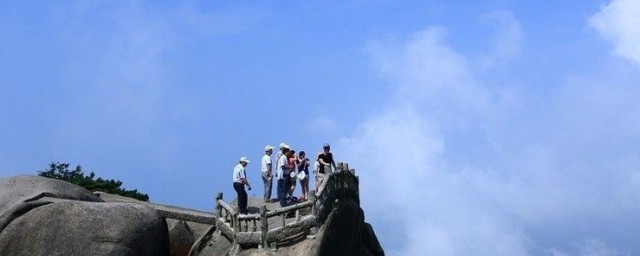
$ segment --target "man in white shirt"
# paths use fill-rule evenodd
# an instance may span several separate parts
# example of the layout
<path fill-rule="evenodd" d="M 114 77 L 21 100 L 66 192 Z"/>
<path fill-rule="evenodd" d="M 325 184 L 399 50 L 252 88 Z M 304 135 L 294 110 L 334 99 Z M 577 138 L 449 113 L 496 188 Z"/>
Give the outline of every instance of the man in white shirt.
<path fill-rule="evenodd" d="M 288 163 L 288 159 L 287 155 L 289 154 L 289 149 L 290 149 L 288 145 L 283 145 L 282 150 L 283 154 L 279 158 L 277 161 L 277 169 L 276 173 L 277 183 L 277 190 L 279 202 L 281 207 L 286 206 L 286 195 L 287 191 L 286 182 L 289 178 Z"/>
<path fill-rule="evenodd" d="M 273 147 L 268 144 L 265 148 L 265 154 L 262 159 L 262 177 L 264 184 L 264 202 L 271 203 L 272 185 L 273 180 L 272 177 L 272 166 L 271 155 L 273 152 Z"/>
<path fill-rule="evenodd" d="M 238 205 L 240 214 L 248 214 L 248 210 L 247 205 L 248 198 L 247 194 L 245 190 L 245 184 L 250 191 L 252 186 L 250 185 L 246 176 L 246 172 L 245 168 L 250 161 L 245 157 L 241 157 L 238 165 L 236 165 L 233 171 L 233 188 L 237 193 L 238 201 Z"/>
<path fill-rule="evenodd" d="M 281 142 L 279 145 L 279 150 L 276 155 L 275 159 L 276 163 L 284 153 L 282 152 L 284 152 L 284 148 L 285 146 L 289 147 L 288 146 L 285 142 Z"/>

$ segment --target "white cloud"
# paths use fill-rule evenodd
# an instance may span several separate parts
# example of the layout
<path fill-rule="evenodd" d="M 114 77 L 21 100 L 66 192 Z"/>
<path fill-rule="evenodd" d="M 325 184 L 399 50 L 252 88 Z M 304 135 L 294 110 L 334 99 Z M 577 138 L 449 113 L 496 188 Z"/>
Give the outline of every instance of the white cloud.
<path fill-rule="evenodd" d="M 599 12 L 592 16 L 589 21 L 591 26 L 597 30 L 605 39 L 613 43 L 617 54 L 640 65 L 640 25 L 640 1 L 634 0 L 613 0 L 607 4 L 601 7 Z"/>
<path fill-rule="evenodd" d="M 442 27 L 432 27 L 411 35 L 403 42 L 398 42 L 391 40 L 384 42 L 374 42 L 369 44 L 369 51 L 373 57 L 374 66 L 384 79 L 388 80 L 395 90 L 395 94 L 391 98 L 396 108 L 404 105 L 415 106 L 417 110 L 429 113 L 430 122 L 441 122 L 448 126 L 464 126 L 470 116 L 483 111 L 487 108 L 487 101 L 489 97 L 485 89 L 476 84 L 471 76 L 467 62 L 463 57 L 444 43 L 446 32 Z"/>
<path fill-rule="evenodd" d="M 371 211 L 376 215 L 394 214 L 396 212 L 374 202 L 382 201 L 390 203 L 393 208 L 407 210 L 402 215 L 391 217 L 396 221 L 400 221 L 404 227 L 400 232 L 404 232 L 408 239 L 398 254 L 403 255 L 526 255 L 524 238 L 518 228 L 502 222 L 504 212 L 491 206 L 497 206 L 489 201 L 479 178 L 482 172 L 474 169 L 455 169 L 447 159 L 446 145 L 447 133 L 451 130 L 463 129 L 468 119 L 477 119 L 488 107 L 488 92 L 473 81 L 464 58 L 444 44 L 444 32 L 442 28 L 429 28 L 411 36 L 399 46 L 379 43 L 370 47 L 376 64 L 382 75 L 395 85 L 396 94 L 388 108 L 363 123 L 353 138 L 344 139 L 343 143 L 352 161 L 365 171 L 361 172 L 362 179 L 382 181 L 377 187 L 362 187 L 364 200 L 376 207 Z M 497 246 L 495 240 L 501 241 Z"/>
<path fill-rule="evenodd" d="M 517 88 L 505 88 L 513 85 L 502 85 L 499 90 L 483 86 L 483 81 L 476 76 L 468 58 L 446 44 L 446 30 L 433 26 L 401 40 L 384 40 L 370 43 L 369 49 L 376 70 L 395 90 L 384 108 L 375 110 L 351 136 L 343 139 L 341 145 L 354 168 L 359 169 L 362 182 L 361 194 L 368 221 L 394 223 L 398 228 L 379 231 L 382 241 L 391 241 L 392 254 L 405 255 L 537 255 L 542 253 L 556 255 L 616 255 L 618 249 L 604 246 L 617 236 L 632 236 L 636 231 L 631 228 L 613 229 L 620 215 L 626 222 L 640 224 L 640 219 L 631 217 L 640 210 L 636 188 L 640 159 L 640 147 L 627 139 L 639 137 L 640 116 L 632 115 L 640 106 L 632 99 L 640 97 L 640 90 L 634 90 L 633 78 L 618 77 L 613 85 L 610 77 L 569 77 L 565 83 L 551 86 L 557 88 L 546 96 L 545 108 L 541 108 Z M 575 246 L 589 237 L 600 237 L 599 242 Z M 622 244 L 629 251 L 640 251 L 636 244 Z M 514 33 L 507 28 L 504 33 Z M 510 49 L 520 49 L 516 44 Z"/>

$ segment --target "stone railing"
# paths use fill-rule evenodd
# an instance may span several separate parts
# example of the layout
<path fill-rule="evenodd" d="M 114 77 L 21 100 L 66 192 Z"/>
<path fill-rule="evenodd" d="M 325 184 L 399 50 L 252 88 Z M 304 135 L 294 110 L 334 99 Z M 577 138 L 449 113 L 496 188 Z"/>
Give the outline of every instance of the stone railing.
<path fill-rule="evenodd" d="M 234 243 L 242 245 L 257 245 L 261 248 L 275 247 L 275 243 L 283 241 L 291 237 L 307 233 L 316 226 L 316 203 L 315 194 L 310 192 L 310 200 L 270 211 L 268 211 L 265 205 L 261 206 L 259 214 L 253 214 L 241 215 L 223 200 L 222 192 L 217 194 L 216 201 L 216 226 L 225 237 Z M 293 222 L 287 223 L 287 216 L 295 215 Z M 307 212 L 308 214 L 302 218 L 302 212 Z"/>
<path fill-rule="evenodd" d="M 337 163 L 337 172 L 324 172 L 328 174 L 319 179 L 319 185 L 316 193 L 317 201 L 317 221 L 318 227 L 322 225 L 332 210 L 334 205 L 340 202 L 348 201 L 356 203 L 358 205 L 360 204 L 359 197 L 359 179 L 355 174 L 355 170 L 349 168 L 347 163 Z"/>
<path fill-rule="evenodd" d="M 345 200 L 359 204 L 359 180 L 354 169 L 349 169 L 347 163 L 338 163 L 336 172 L 331 172 L 330 167 L 326 166 L 324 175 L 318 174 L 318 190 L 309 191 L 309 200 L 304 202 L 268 211 L 265 205 L 261 206 L 258 214 L 251 214 L 241 215 L 232 207 L 223 200 L 223 193 L 218 193 L 215 199 L 216 204 L 215 227 L 224 236 L 235 245 L 250 246 L 257 246 L 261 248 L 275 248 L 278 243 L 286 241 L 291 238 L 306 234 L 312 233 L 324 223 L 334 205 Z M 295 218 L 291 219 L 292 214 Z"/>

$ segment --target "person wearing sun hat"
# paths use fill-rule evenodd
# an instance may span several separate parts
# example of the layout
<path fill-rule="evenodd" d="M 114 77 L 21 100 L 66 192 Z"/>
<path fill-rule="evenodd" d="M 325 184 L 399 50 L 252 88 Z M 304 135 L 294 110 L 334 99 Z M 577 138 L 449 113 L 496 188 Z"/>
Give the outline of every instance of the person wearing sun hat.
<path fill-rule="evenodd" d="M 275 159 L 276 163 L 284 153 L 284 149 L 285 147 L 289 147 L 285 142 L 281 142 L 278 147 L 279 149 L 279 150 L 276 155 Z M 275 169 L 277 169 L 276 167 Z"/>
<path fill-rule="evenodd" d="M 245 184 L 250 191 L 252 186 L 250 185 L 246 176 L 246 172 L 245 168 L 250 162 L 247 157 L 243 157 L 240 158 L 238 166 L 237 164 L 233 171 L 233 189 L 237 192 L 238 202 L 238 206 L 240 214 L 248 214 L 248 210 L 247 205 L 248 198 L 247 194 L 245 190 Z"/>
<path fill-rule="evenodd" d="M 262 159 L 262 179 L 264 183 L 264 202 L 271 202 L 272 188 L 273 179 L 272 178 L 272 163 L 271 156 L 273 152 L 273 147 L 268 144 L 265 148 L 265 153 Z"/>
<path fill-rule="evenodd" d="M 287 162 L 290 147 L 286 144 L 281 146 L 283 155 L 278 158 L 276 167 L 277 169 L 276 173 L 277 183 L 277 193 L 281 208 L 282 207 L 286 206 L 286 202 L 287 182 L 289 179 L 288 160 Z"/>

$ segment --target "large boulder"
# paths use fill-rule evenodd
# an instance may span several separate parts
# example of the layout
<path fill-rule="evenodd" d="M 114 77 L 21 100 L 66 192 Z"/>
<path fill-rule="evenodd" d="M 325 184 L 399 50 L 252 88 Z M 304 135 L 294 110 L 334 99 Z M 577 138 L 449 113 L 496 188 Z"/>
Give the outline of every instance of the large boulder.
<path fill-rule="evenodd" d="M 44 197 L 97 202 L 102 202 L 101 199 L 89 191 L 83 188 L 64 181 L 37 176 L 18 176 L 15 177 L 0 179 L 0 232 L 14 219 L 22 214 L 49 202 L 38 201 Z"/>
<path fill-rule="evenodd" d="M 185 221 L 182 220 L 169 218 L 164 214 L 166 220 L 169 232 L 170 252 L 170 256 L 186 256 L 194 243 L 195 239 L 203 235 L 212 225 Z M 123 202 L 136 203 L 146 205 L 153 207 L 162 207 L 166 210 L 179 210 L 199 212 L 200 211 L 171 206 L 151 204 L 152 203 L 141 201 L 136 199 L 104 192 L 93 192 L 106 202 Z"/>
<path fill-rule="evenodd" d="M 186 222 L 181 220 L 173 221 L 169 227 L 169 238 L 171 249 L 171 256 L 187 256 L 195 240 L 192 230 Z"/>
<path fill-rule="evenodd" d="M 151 208 L 140 204 L 122 203 L 99 203 L 75 201 L 68 201 L 44 205 L 30 211 L 12 221 L 0 234 L 0 255 L 127 255 L 168 255 L 168 240 L 166 222 Z"/>
<path fill-rule="evenodd" d="M 51 197 L 76 200 L 85 201 L 102 202 L 101 199 L 90 191 L 82 187 L 60 180 L 47 178 L 39 176 L 18 176 L 14 177 L 0 179 L 0 212 L 4 211 L 11 204 L 34 200 L 43 197 Z"/>
<path fill-rule="evenodd" d="M 166 221 L 154 209 L 144 204 L 128 203 L 106 203 L 90 192 L 78 186 L 62 181 L 39 177 L 22 176 L 0 180 L 0 255 L 30 256 L 45 255 L 158 255 L 162 256 L 169 255 L 169 245 Z"/>

